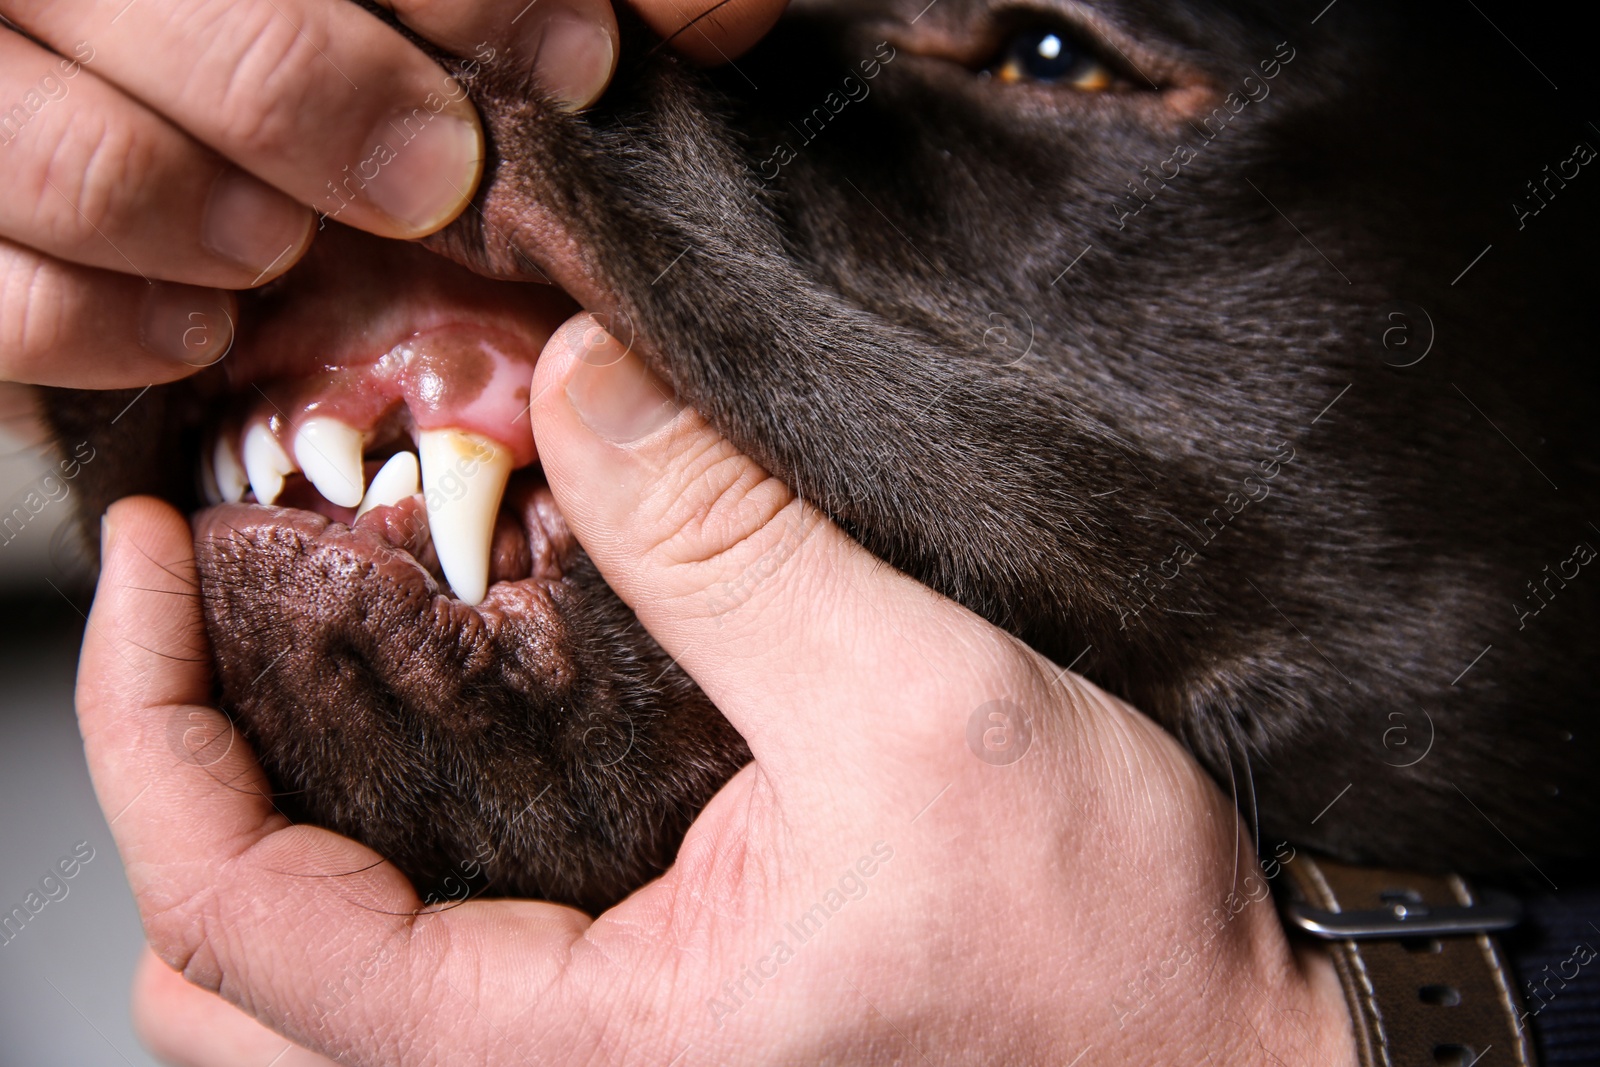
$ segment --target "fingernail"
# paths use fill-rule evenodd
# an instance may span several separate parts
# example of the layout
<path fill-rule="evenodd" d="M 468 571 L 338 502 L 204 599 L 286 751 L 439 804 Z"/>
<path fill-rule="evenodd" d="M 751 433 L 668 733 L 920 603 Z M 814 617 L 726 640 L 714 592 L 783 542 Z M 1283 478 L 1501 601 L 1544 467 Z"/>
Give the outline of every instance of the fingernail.
<path fill-rule="evenodd" d="M 100 560 L 103 565 L 108 553 L 111 540 L 112 528 L 109 512 L 102 513 L 100 535 Z"/>
<path fill-rule="evenodd" d="M 604 26 L 565 9 L 557 9 L 544 19 L 533 61 L 536 80 L 564 107 L 574 111 L 587 107 L 601 96 L 611 77 L 615 56 L 615 45 L 610 34 Z"/>
<path fill-rule="evenodd" d="M 227 168 L 213 183 L 202 218 L 201 241 L 208 251 L 257 275 L 257 282 L 265 280 L 268 275 L 280 273 L 295 261 L 310 237 L 313 217 L 306 208 L 247 173 L 237 168 Z"/>
<path fill-rule="evenodd" d="M 447 111 L 434 113 L 424 106 L 396 113 L 377 127 L 367 141 L 367 156 L 347 169 L 336 185 L 352 194 L 364 190 L 373 205 L 407 229 L 407 237 L 423 237 L 440 229 L 454 219 L 470 201 L 482 172 L 484 148 L 481 130 L 476 121 Z"/>
<path fill-rule="evenodd" d="M 226 355 L 232 344 L 234 335 L 232 312 L 234 297 L 228 292 L 156 282 L 148 287 L 141 312 L 140 339 L 144 348 L 161 358 L 199 368 L 210 366 Z"/>
<path fill-rule="evenodd" d="M 579 363 L 567 381 L 565 394 L 581 421 L 599 436 L 615 444 L 626 444 L 639 440 L 665 425 L 679 412 L 680 406 L 671 390 L 641 360 L 596 325 L 585 336 Z"/>

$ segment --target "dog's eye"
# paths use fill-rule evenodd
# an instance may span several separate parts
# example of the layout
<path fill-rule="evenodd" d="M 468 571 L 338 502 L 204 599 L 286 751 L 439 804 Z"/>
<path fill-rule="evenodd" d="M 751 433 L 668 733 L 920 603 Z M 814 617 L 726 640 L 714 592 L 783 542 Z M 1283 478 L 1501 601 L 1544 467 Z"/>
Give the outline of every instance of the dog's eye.
<path fill-rule="evenodd" d="M 1083 91 L 1099 91 L 1109 88 L 1112 82 L 1111 71 L 1086 48 L 1066 33 L 1057 29 L 1028 28 L 1013 33 L 1003 46 L 997 60 L 989 69 L 1001 83 L 1013 84 L 1025 81 L 1046 84 L 1064 84 Z"/>

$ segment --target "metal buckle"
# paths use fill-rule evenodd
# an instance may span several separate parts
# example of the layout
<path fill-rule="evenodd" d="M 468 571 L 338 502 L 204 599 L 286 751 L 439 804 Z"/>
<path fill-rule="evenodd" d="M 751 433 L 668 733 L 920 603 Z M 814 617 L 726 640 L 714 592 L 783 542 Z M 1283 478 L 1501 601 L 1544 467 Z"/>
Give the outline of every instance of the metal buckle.
<path fill-rule="evenodd" d="M 1469 906 L 1429 907 L 1413 891 L 1397 890 L 1383 895 L 1389 901 L 1383 909 L 1334 912 L 1313 908 L 1301 902 L 1290 902 L 1284 909 L 1287 920 L 1307 934 L 1329 940 L 1389 939 L 1468 935 L 1508 929 L 1520 923 L 1522 908 L 1517 898 L 1491 890 L 1482 894 L 1479 903 Z"/>

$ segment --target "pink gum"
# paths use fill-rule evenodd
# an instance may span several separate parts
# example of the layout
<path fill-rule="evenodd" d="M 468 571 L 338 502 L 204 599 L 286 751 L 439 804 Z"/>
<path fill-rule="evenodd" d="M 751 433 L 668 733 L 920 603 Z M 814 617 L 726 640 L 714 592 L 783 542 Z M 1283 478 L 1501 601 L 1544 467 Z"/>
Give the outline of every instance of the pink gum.
<path fill-rule="evenodd" d="M 476 432 L 510 450 L 517 468 L 531 464 L 537 457 L 528 414 L 532 373 L 539 354 L 524 341 L 508 333 L 480 325 L 456 324 L 431 329 L 402 340 L 373 363 L 326 368 L 316 376 L 262 386 L 265 400 L 254 407 L 246 423 L 267 422 L 290 452 L 295 429 L 313 416 L 331 417 L 369 434 L 403 402 L 417 430 L 453 428 Z"/>

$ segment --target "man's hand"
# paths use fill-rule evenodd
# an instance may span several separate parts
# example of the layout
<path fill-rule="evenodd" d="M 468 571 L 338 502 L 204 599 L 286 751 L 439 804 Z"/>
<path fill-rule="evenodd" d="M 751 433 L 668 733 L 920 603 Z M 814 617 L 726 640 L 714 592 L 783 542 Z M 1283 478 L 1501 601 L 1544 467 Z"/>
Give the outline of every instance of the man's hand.
<path fill-rule="evenodd" d="M 721 437 L 585 316 L 553 337 L 537 368 L 532 416 L 546 473 L 568 520 L 612 586 L 748 740 L 755 757 L 700 814 L 670 872 L 596 920 L 553 904 L 478 900 L 425 911 L 410 885 L 367 848 L 323 830 L 290 824 L 274 809 L 255 761 L 241 741 L 206 766 L 173 758 L 172 724 L 227 730 L 214 710 L 187 525 L 163 504 L 133 499 L 110 511 L 105 567 L 83 657 L 78 701 L 91 768 L 157 957 L 141 970 L 137 1019 L 148 1040 L 178 1063 L 203 1067 L 256 1063 L 285 1047 L 245 1017 L 344 1063 L 427 1064 L 859 1062 L 1353 1064 L 1349 1016 L 1329 962 L 1291 952 L 1267 893 L 1288 849 L 1263 873 L 1232 805 L 1173 739 L 1137 712 L 874 558 Z"/>
<path fill-rule="evenodd" d="M 482 171 L 483 139 L 477 116 L 458 84 L 393 29 L 348 0 L 0 0 L 0 266 L 0 380 L 100 388 L 139 386 L 180 378 L 223 357 L 233 340 L 235 291 L 266 283 L 292 266 L 310 245 L 318 211 L 358 228 L 393 238 L 418 238 L 444 227 L 469 203 Z M 548 91 L 575 109 L 589 105 L 604 91 L 616 65 L 617 20 L 607 0 L 387 0 L 403 23 L 465 57 L 485 42 L 528 63 Z M 636 0 L 645 19 L 693 58 L 717 62 L 751 45 L 776 19 L 785 0 Z"/>

